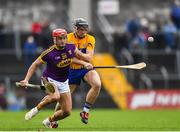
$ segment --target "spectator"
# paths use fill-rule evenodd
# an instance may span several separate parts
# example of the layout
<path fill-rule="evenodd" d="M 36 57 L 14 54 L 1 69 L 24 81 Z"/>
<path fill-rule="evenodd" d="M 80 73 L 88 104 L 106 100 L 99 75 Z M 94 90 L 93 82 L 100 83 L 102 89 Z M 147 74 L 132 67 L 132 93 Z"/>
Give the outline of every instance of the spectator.
<path fill-rule="evenodd" d="M 37 22 L 33 22 L 31 28 L 33 34 L 41 34 L 42 30 L 42 26 L 39 22 L 35 21 Z"/>
<path fill-rule="evenodd" d="M 13 111 L 17 111 L 24 110 L 26 107 L 26 99 L 24 93 L 25 92 L 20 89 L 16 89 L 18 90 L 12 90 L 8 92 L 7 101 L 8 99 L 8 110 Z"/>
<path fill-rule="evenodd" d="M 143 32 L 139 32 L 136 37 L 135 37 L 131 43 L 131 45 L 130 49 L 132 50 L 136 49 L 134 50 L 140 49 L 144 49 L 145 47 L 146 41 L 145 34 Z"/>
<path fill-rule="evenodd" d="M 42 47 L 45 49 L 49 48 L 49 47 L 52 43 L 51 37 L 48 36 L 51 36 L 50 23 L 47 21 L 45 21 L 42 26 Z"/>
<path fill-rule="evenodd" d="M 136 16 L 131 15 L 133 16 L 128 20 L 127 20 L 126 24 L 126 28 L 127 32 L 128 33 L 130 38 L 129 41 L 129 48 L 130 50 L 132 46 L 132 42 L 133 44 L 135 40 L 136 42 L 136 37 L 137 37 L 140 30 L 140 22 L 138 17 Z"/>
<path fill-rule="evenodd" d="M 31 27 L 31 31 L 34 37 L 35 41 L 39 44 L 40 44 L 42 40 L 41 39 L 42 28 L 42 24 L 40 22 L 36 21 L 32 23 Z"/>
<path fill-rule="evenodd" d="M 174 3 L 171 8 L 171 18 L 177 29 L 180 30 L 180 0 L 175 0 Z"/>
<path fill-rule="evenodd" d="M 6 95 L 5 97 L 6 93 L 6 89 L 4 85 L 5 84 L 0 84 L 0 109 L 1 109 L 5 110 L 7 106 Z"/>
<path fill-rule="evenodd" d="M 26 67 L 29 67 L 34 60 L 36 56 L 37 47 L 37 43 L 35 41 L 33 36 L 28 36 L 27 41 L 24 43 L 23 52 L 24 50 L 25 60 Z"/>
<path fill-rule="evenodd" d="M 170 20 L 167 20 L 164 25 L 163 28 L 163 33 L 166 44 L 166 50 L 167 52 L 173 49 L 174 47 L 175 49 L 175 34 L 177 33 L 177 29 Z"/>

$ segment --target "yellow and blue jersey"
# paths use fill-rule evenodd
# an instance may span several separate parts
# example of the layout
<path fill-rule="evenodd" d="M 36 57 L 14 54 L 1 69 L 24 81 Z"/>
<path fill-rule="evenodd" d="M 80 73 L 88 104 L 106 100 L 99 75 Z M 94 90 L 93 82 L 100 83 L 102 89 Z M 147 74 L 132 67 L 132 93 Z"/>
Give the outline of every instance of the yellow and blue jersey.
<path fill-rule="evenodd" d="M 85 37 L 80 39 L 76 37 L 76 35 L 72 32 L 73 33 L 69 33 L 68 36 L 68 43 L 75 44 L 76 47 L 83 53 L 87 53 L 87 51 L 89 51 L 94 50 L 95 46 L 95 38 L 92 36 L 88 34 L 85 35 Z M 80 69 L 84 66 L 77 64 L 71 63 L 71 66 L 69 66 L 73 69 Z"/>
<path fill-rule="evenodd" d="M 94 50 L 95 46 L 95 38 L 92 36 L 88 34 L 85 35 L 85 37 L 80 39 L 76 37 L 77 36 L 73 33 L 69 33 L 68 36 L 68 43 L 71 43 L 75 45 L 77 49 L 78 48 L 82 53 L 87 53 L 87 51 L 91 51 Z M 68 75 L 69 80 L 69 84 L 73 84 L 80 85 L 81 81 L 86 74 L 87 73 L 90 71 L 86 69 L 81 65 L 73 63 L 71 63 L 69 73 L 69 77 Z"/>

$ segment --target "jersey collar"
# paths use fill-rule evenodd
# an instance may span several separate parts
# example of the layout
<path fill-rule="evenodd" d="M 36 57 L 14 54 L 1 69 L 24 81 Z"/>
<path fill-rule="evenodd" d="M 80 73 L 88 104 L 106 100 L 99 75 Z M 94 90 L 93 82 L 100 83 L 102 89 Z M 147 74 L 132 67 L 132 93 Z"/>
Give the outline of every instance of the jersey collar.
<path fill-rule="evenodd" d="M 85 36 L 81 38 L 77 36 L 77 35 L 74 31 L 74 37 L 78 39 L 82 39 L 86 37 L 86 33 Z"/>
<path fill-rule="evenodd" d="M 66 46 L 62 48 L 58 48 L 55 44 L 55 48 L 58 50 L 62 50 L 65 49 Z"/>

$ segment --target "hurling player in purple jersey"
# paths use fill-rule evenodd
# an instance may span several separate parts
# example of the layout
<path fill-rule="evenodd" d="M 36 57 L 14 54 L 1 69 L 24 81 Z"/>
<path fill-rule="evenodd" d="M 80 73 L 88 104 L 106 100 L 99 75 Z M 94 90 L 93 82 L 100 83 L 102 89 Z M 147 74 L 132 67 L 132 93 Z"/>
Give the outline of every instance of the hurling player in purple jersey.
<path fill-rule="evenodd" d="M 62 109 L 57 111 L 51 116 L 47 118 L 42 122 L 45 127 L 50 128 L 56 128 L 57 126 L 56 120 L 57 121 L 63 119 L 70 115 L 72 107 L 71 95 L 68 83 L 68 79 L 69 67 L 71 63 L 74 56 L 84 59 L 83 58 L 87 56 L 85 55 L 78 50 L 76 49 L 74 44 L 68 44 L 67 41 L 67 34 L 66 30 L 62 29 L 55 29 L 52 34 L 53 38 L 54 45 L 52 46 L 48 49 L 43 52 L 32 64 L 28 70 L 28 71 L 24 79 L 25 80 L 20 81 L 22 87 L 26 87 L 30 79 L 38 67 L 39 66 L 46 63 L 46 67 L 43 73 L 42 78 L 44 82 L 45 83 L 49 83 L 53 86 L 55 91 L 54 93 L 50 93 L 44 97 L 40 103 L 35 107 L 28 112 L 27 112 L 25 116 L 25 120 L 29 120 L 37 114 L 42 108 L 48 104 L 55 102 L 59 102 L 61 105 Z M 84 67 L 88 69 L 92 69 L 93 68 L 92 64 L 85 62 L 83 63 Z"/>

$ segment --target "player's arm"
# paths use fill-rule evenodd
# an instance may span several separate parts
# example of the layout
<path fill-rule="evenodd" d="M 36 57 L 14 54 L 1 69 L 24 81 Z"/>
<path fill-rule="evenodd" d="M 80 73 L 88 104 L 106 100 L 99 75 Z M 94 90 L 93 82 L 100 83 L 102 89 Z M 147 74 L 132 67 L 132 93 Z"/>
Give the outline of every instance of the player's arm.
<path fill-rule="evenodd" d="M 87 50 L 87 51 L 86 55 L 85 53 L 83 53 L 76 48 L 75 52 L 75 56 L 78 58 L 87 62 L 91 62 L 93 58 L 94 51 L 92 50 Z"/>
<path fill-rule="evenodd" d="M 89 36 L 87 41 L 86 54 L 81 53 L 83 52 L 78 53 L 80 52 L 77 52 L 77 58 L 79 58 L 87 62 L 91 62 L 93 59 L 95 44 L 95 38 L 93 36 Z M 75 51 L 80 51 L 78 50 L 77 50 Z"/>
<path fill-rule="evenodd" d="M 29 81 L 32 76 L 36 70 L 40 65 L 44 64 L 41 60 L 40 58 L 37 58 L 31 65 L 29 68 L 25 77 L 24 80 L 20 81 L 20 82 L 22 86 L 26 86 L 26 83 L 27 85 Z"/>
<path fill-rule="evenodd" d="M 91 62 L 93 59 L 95 44 L 95 38 L 93 36 L 89 36 L 87 41 L 86 54 L 84 54 L 84 56 L 83 60 L 89 62 Z"/>
<path fill-rule="evenodd" d="M 89 69 L 93 69 L 93 67 L 91 63 L 86 62 L 82 60 L 77 59 L 79 58 L 74 57 L 73 59 L 73 63 L 74 63 L 78 64 L 83 65 L 84 68 Z"/>

